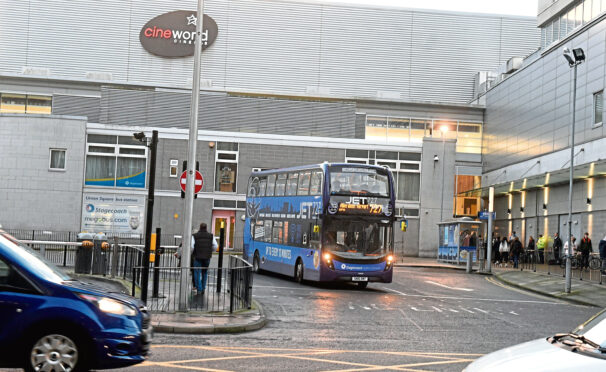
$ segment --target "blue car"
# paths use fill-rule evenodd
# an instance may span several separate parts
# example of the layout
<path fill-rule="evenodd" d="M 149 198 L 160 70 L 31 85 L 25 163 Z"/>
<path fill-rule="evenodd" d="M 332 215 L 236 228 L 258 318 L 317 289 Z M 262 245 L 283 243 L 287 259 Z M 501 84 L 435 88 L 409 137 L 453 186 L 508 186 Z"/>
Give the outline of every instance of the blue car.
<path fill-rule="evenodd" d="M 0 367 L 20 367 L 28 371 L 74 371 L 123 367 L 144 361 L 148 355 L 152 334 L 149 315 L 143 303 L 127 295 L 110 292 L 105 288 L 85 284 L 71 278 L 22 243 L 0 229 L 0 351 Z"/>

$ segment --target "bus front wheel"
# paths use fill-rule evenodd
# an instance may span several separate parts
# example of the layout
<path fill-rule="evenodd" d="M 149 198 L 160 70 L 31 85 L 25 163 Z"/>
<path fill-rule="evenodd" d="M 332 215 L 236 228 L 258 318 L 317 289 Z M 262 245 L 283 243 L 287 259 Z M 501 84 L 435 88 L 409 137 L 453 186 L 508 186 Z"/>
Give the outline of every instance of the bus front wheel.
<path fill-rule="evenodd" d="M 259 273 L 260 269 L 260 262 L 259 255 L 258 251 L 255 251 L 253 261 L 253 272 L 258 273 Z"/>
<path fill-rule="evenodd" d="M 304 272 L 304 266 L 302 260 L 298 260 L 296 265 L 295 268 L 295 279 L 298 283 L 302 283 L 303 282 Z"/>

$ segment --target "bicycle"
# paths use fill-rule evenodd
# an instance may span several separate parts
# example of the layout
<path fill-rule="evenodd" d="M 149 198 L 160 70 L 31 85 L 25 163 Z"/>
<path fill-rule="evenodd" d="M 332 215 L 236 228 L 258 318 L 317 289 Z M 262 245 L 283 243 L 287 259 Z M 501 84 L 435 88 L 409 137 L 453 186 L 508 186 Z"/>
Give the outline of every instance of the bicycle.
<path fill-rule="evenodd" d="M 592 253 L 590 254 L 589 263 L 589 268 L 592 270 L 601 270 L 602 264 L 602 258 L 601 260 L 598 253 Z"/>
<path fill-rule="evenodd" d="M 565 269 L 566 267 L 566 262 L 568 257 L 572 258 L 571 259 L 571 267 L 572 269 L 576 269 L 579 267 L 581 260 L 580 256 L 577 254 L 573 254 L 575 255 L 563 255 L 560 264 L 560 268 Z"/>

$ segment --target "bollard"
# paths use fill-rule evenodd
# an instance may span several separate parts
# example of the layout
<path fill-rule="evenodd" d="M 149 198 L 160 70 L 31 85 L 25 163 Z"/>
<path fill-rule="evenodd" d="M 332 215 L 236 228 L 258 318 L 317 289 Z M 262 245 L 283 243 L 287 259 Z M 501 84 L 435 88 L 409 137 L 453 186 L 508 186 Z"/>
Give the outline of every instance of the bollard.
<path fill-rule="evenodd" d="M 161 228 L 157 227 L 156 230 L 156 244 L 154 264 L 153 273 L 153 283 L 152 298 L 159 298 L 159 289 L 160 271 L 159 269 L 160 265 L 160 261 L 163 251 L 161 247 Z"/>
<path fill-rule="evenodd" d="M 471 251 L 467 251 L 467 262 L 466 271 L 467 273 L 471 273 L 472 271 L 472 257 L 473 255 Z"/>
<path fill-rule="evenodd" d="M 217 274 L 217 279 L 216 292 L 221 292 L 222 271 L 223 265 L 223 255 L 225 240 L 225 231 L 224 222 L 221 222 L 220 234 L 219 245 L 218 269 Z"/>

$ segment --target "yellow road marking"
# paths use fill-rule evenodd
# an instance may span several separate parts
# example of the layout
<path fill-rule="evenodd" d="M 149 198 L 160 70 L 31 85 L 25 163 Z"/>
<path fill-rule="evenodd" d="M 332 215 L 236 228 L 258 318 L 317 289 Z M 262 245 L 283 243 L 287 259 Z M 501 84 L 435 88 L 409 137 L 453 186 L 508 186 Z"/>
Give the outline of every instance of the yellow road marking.
<path fill-rule="evenodd" d="M 457 353 L 443 353 L 416 351 L 406 352 L 363 350 L 351 350 L 341 349 L 337 350 L 319 349 L 307 349 L 264 347 L 240 347 L 218 346 L 186 345 L 152 345 L 153 348 L 203 350 L 235 354 L 246 354 L 230 356 L 179 360 L 160 362 L 147 361 L 137 366 L 156 366 L 168 368 L 177 368 L 193 370 L 219 372 L 229 372 L 231 371 L 185 365 L 183 363 L 194 363 L 259 358 L 277 358 L 303 360 L 348 366 L 354 368 L 346 369 L 326 370 L 342 372 L 357 371 L 392 370 L 421 372 L 425 370 L 414 367 L 467 363 L 474 360 L 468 357 L 478 357 L 483 354 Z M 433 361 L 420 362 L 392 365 L 386 365 L 368 364 L 328 359 L 307 357 L 332 354 L 343 354 L 345 353 L 368 354 L 379 354 L 393 356 L 403 356 L 434 359 Z M 275 353 L 270 351 L 290 352 L 285 354 Z"/>

